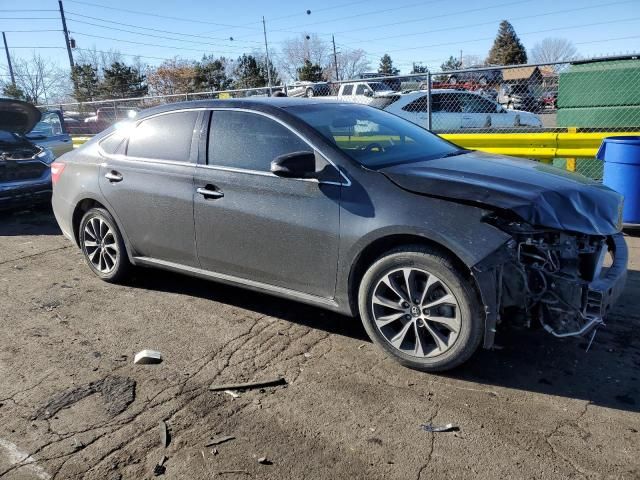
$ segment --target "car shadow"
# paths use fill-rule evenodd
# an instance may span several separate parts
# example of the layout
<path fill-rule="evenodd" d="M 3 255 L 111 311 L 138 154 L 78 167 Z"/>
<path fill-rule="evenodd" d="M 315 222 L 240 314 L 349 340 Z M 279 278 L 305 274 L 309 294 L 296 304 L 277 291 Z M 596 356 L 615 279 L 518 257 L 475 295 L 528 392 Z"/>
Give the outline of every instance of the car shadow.
<path fill-rule="evenodd" d="M 18 210 L 0 211 L 0 236 L 14 236 L 35 235 L 39 236 L 54 235 L 61 235 L 61 231 L 56 221 L 50 205 L 43 205 L 35 208 Z"/>
<path fill-rule="evenodd" d="M 627 286 L 618 304 L 611 313 L 607 326 L 599 329 L 588 351 L 589 338 L 558 339 L 541 330 L 520 330 L 503 328 L 496 337 L 497 348 L 490 351 L 481 349 L 464 365 L 453 371 L 439 375 L 464 381 L 589 401 L 595 405 L 635 412 L 640 412 L 640 371 L 640 347 L 637 342 L 640 329 L 640 308 L 635 300 L 640 293 L 640 271 L 630 271 Z M 163 271 L 140 269 L 130 283 L 131 287 L 176 293 L 220 302 L 328 332 L 368 342 L 368 338 L 359 320 L 295 302 L 257 293 L 249 295 L 242 289 L 218 284 L 213 289 L 210 282 Z"/>

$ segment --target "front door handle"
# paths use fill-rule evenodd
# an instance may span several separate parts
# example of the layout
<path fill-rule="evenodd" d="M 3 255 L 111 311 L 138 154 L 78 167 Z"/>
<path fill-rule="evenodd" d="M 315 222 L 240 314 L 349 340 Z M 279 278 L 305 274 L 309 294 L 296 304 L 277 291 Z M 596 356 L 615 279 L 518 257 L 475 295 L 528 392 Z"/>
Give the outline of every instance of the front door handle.
<path fill-rule="evenodd" d="M 209 184 L 204 187 L 197 188 L 196 192 L 204 196 L 205 198 L 216 199 L 224 197 L 224 193 L 216 188 L 215 186 Z"/>
<path fill-rule="evenodd" d="M 114 183 L 119 182 L 123 180 L 123 176 L 118 172 L 113 170 L 105 174 L 105 178 L 109 180 L 109 182 Z"/>

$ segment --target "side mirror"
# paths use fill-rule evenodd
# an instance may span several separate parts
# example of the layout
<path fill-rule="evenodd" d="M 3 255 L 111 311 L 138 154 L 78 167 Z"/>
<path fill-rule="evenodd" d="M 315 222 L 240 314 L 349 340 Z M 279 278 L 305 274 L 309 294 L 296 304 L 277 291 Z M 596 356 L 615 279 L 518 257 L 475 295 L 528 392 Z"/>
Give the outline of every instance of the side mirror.
<path fill-rule="evenodd" d="M 300 151 L 278 156 L 272 161 L 270 169 L 273 174 L 280 177 L 289 178 L 314 178 L 316 174 L 316 164 L 315 153 L 311 151 Z"/>

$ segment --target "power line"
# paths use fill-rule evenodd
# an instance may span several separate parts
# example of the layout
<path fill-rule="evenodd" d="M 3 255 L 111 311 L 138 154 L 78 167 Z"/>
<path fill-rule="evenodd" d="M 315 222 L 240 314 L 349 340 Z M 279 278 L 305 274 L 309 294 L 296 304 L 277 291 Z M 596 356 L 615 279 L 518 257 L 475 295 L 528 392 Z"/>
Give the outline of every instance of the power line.
<path fill-rule="evenodd" d="M 422 32 L 406 33 L 391 36 L 379 37 L 351 42 L 355 44 L 360 43 L 369 43 L 375 41 L 385 40 L 410 36 L 415 35 L 421 35 L 468 28 L 473 27 L 494 24 L 501 21 L 501 19 L 494 20 L 478 23 L 455 26 L 436 29 Z M 523 20 L 545 16 L 566 13 L 571 13 L 577 11 L 610 6 L 628 3 L 634 3 L 638 0 L 624 0 L 622 1 L 612 2 L 582 7 L 560 10 L 512 18 L 509 19 L 510 22 L 518 20 Z"/>
<path fill-rule="evenodd" d="M 181 47 L 148 43 L 144 42 L 140 42 L 109 37 L 84 33 L 83 32 L 73 31 L 74 34 L 89 37 L 103 39 L 118 42 L 139 45 L 171 49 L 182 50 L 194 51 L 203 53 L 208 49 L 198 49 L 186 47 Z M 220 53 L 232 54 L 234 55 L 238 53 L 237 51 L 233 52 L 229 51 L 217 51 Z"/>
<path fill-rule="evenodd" d="M 69 2 L 79 4 L 87 5 L 100 8 L 140 15 L 166 19 L 176 21 L 182 21 L 192 23 L 206 24 L 234 28 L 246 28 L 255 30 L 255 28 L 246 27 L 246 26 L 226 24 L 196 19 L 162 15 L 153 13 L 120 8 L 113 7 L 95 3 L 78 0 L 66 0 Z"/>
<path fill-rule="evenodd" d="M 631 18 L 621 19 L 603 22 L 598 22 L 594 23 L 560 27 L 548 29 L 526 32 L 520 33 L 519 36 L 529 35 L 554 31 L 565 30 L 595 26 L 630 21 L 635 21 L 640 20 L 640 17 Z M 490 37 L 486 37 L 454 42 L 416 46 L 393 50 L 388 50 L 384 53 L 392 53 L 400 51 L 411 50 L 460 44 L 467 43 L 471 43 L 480 41 L 491 40 L 496 37 L 492 36 Z"/>
<path fill-rule="evenodd" d="M 123 29 L 111 26 L 106 26 L 92 23 L 88 22 L 78 21 L 74 19 L 70 19 L 74 22 L 79 23 L 84 25 L 88 25 L 95 26 L 112 30 L 120 31 L 133 34 L 147 37 L 156 38 L 181 42 L 185 42 L 194 44 L 215 46 L 218 47 L 222 46 L 226 47 L 229 45 L 223 45 L 209 42 L 205 42 L 201 40 L 188 40 L 172 37 L 157 35 L 148 33 L 136 32 L 131 30 Z"/>
<path fill-rule="evenodd" d="M 339 20 L 346 20 L 354 18 L 360 18 L 364 16 L 372 15 L 394 11 L 394 12 L 404 8 L 411 8 L 420 5 L 427 5 L 444 1 L 445 0 L 431 0 L 427 1 L 423 1 L 406 5 L 400 5 L 392 8 L 388 8 L 377 10 L 367 12 L 349 16 L 341 16 Z M 305 29 L 308 27 L 335 22 L 335 19 L 331 19 L 300 25 L 300 27 Z M 303 32 L 294 32 L 290 30 L 274 29 L 270 29 L 271 32 L 280 32 L 301 33 Z M 237 37 L 240 38 L 245 38 L 248 36 Z M 345 32 L 336 32 L 340 34 Z M 529 2 L 533 0 L 525 0 Z"/>
<path fill-rule="evenodd" d="M 67 12 L 67 14 L 79 17 L 86 18 L 106 23 L 135 28 L 154 32 L 171 34 L 172 35 L 184 36 L 212 40 L 228 40 L 228 38 L 217 38 L 206 35 L 185 33 L 152 28 L 146 27 L 109 20 L 99 18 L 76 13 L 74 12 Z M 105 28 L 112 28 L 104 25 L 98 25 L 91 23 L 78 20 L 72 18 L 73 21 L 80 23 L 84 23 Z M 255 41 L 246 41 L 243 43 L 252 43 L 261 44 L 261 42 Z"/>
<path fill-rule="evenodd" d="M 5 30 L 4 29 L 5 33 L 31 33 L 50 32 L 59 32 L 63 30 L 57 29 L 39 29 L 37 30 Z"/>

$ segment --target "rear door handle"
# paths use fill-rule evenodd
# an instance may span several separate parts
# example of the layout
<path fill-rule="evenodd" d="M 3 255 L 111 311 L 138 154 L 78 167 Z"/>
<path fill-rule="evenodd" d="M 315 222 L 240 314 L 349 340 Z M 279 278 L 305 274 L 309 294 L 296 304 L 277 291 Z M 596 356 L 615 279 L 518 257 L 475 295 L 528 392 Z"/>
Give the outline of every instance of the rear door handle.
<path fill-rule="evenodd" d="M 109 180 L 109 182 L 114 183 L 119 182 L 123 180 L 123 176 L 118 172 L 114 171 L 111 171 L 105 174 L 105 178 Z"/>
<path fill-rule="evenodd" d="M 216 188 L 218 187 L 208 184 L 204 187 L 197 188 L 196 192 L 204 196 L 204 198 L 216 199 L 224 197 L 224 193 Z"/>

